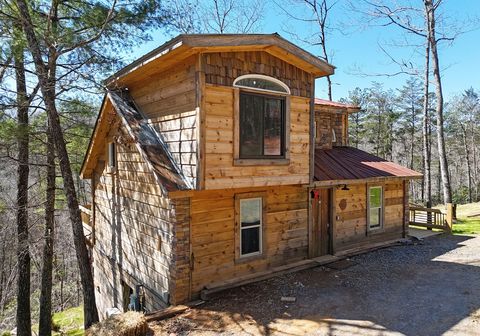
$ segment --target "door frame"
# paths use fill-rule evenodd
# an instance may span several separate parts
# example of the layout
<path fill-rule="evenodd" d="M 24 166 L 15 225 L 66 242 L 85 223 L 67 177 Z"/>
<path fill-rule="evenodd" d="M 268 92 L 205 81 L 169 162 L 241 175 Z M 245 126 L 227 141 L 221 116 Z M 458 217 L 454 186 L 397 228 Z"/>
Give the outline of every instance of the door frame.
<path fill-rule="evenodd" d="M 318 188 L 318 187 L 309 189 L 309 246 L 308 252 L 309 254 L 309 258 L 319 257 L 325 255 L 332 255 L 334 251 L 333 235 L 334 231 L 334 195 L 335 189 L 331 187 Z M 319 204 L 320 198 L 322 198 L 321 202 L 328 202 L 327 208 L 328 210 L 328 226 L 325 231 L 329 237 L 325 240 L 321 240 L 320 233 L 323 229 L 318 225 L 324 224 L 320 221 L 319 214 Z M 327 191 L 326 196 L 325 191 Z"/>

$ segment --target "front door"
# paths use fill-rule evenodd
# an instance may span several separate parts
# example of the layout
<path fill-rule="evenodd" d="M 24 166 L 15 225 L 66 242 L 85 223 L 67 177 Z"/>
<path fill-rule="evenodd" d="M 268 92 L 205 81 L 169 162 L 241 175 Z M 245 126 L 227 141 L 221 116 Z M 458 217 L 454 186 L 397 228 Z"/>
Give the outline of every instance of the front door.
<path fill-rule="evenodd" d="M 331 253 L 331 217 L 330 196 L 331 192 L 330 189 L 316 189 L 312 191 L 312 213 L 313 217 L 312 230 L 312 237 L 313 251 L 314 256 L 323 256 Z"/>

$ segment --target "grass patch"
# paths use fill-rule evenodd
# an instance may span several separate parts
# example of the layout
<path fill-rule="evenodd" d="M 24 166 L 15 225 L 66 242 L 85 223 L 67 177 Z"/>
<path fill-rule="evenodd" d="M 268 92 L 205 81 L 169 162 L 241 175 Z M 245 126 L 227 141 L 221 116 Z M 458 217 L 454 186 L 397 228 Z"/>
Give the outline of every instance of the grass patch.
<path fill-rule="evenodd" d="M 71 336 L 84 336 L 84 329 L 83 306 L 79 306 L 62 311 L 54 314 L 52 320 L 56 330 L 51 334 L 54 336 L 66 335 Z"/>
<path fill-rule="evenodd" d="M 453 234 L 480 234 L 480 216 L 468 217 L 469 216 L 480 214 L 480 202 L 476 202 L 478 203 L 474 203 L 459 205 L 457 207 L 457 222 L 453 226 Z"/>

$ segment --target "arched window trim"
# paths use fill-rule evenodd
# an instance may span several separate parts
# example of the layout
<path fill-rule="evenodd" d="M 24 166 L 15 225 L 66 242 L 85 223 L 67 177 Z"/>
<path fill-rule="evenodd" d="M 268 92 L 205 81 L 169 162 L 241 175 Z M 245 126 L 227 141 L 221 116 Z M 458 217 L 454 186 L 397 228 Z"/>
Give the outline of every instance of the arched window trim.
<path fill-rule="evenodd" d="M 291 93 L 290 89 L 289 88 L 286 84 L 279 80 L 275 78 L 269 76 L 258 74 L 246 74 L 248 75 L 244 75 L 237 77 L 234 81 L 233 86 L 236 87 L 259 91 L 262 92 L 267 92 L 279 94 L 290 95 Z M 250 79 L 252 78 L 256 78 L 270 81 L 281 86 L 282 87 L 287 91 L 285 92 L 272 90 L 257 88 L 249 86 L 237 85 L 238 81 L 245 79 Z"/>

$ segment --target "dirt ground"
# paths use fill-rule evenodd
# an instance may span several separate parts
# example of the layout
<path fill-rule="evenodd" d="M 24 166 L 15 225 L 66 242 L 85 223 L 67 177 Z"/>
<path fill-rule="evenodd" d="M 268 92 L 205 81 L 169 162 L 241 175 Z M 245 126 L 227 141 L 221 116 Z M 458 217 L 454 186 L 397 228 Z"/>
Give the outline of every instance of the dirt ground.
<path fill-rule="evenodd" d="M 426 239 L 413 245 L 395 246 L 350 258 L 352 266 L 341 270 L 319 267 L 226 291 L 196 309 L 191 309 L 179 316 L 151 325 L 155 335 L 413 335 L 480 335 L 480 236 L 453 236 L 444 234 Z M 281 296 L 293 296 L 297 300 L 293 303 L 281 302 Z"/>

